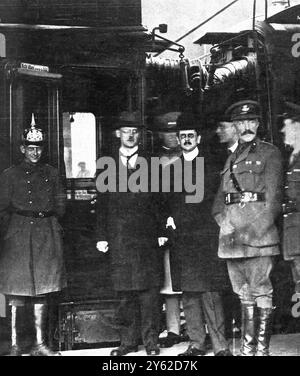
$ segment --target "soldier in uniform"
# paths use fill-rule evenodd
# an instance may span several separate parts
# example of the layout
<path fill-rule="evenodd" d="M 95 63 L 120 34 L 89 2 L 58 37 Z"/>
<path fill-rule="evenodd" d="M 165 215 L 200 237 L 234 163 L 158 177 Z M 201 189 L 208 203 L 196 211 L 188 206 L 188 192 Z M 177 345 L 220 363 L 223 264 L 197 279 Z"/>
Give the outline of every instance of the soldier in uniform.
<path fill-rule="evenodd" d="M 150 188 L 145 192 L 138 189 L 134 191 L 128 187 L 124 190 L 119 189 L 122 183 L 120 180 L 115 192 L 98 189 L 103 171 L 99 168 L 97 177 L 98 199 L 98 237 L 97 250 L 106 253 L 108 249 L 111 259 L 113 288 L 119 294 L 120 304 L 116 314 L 116 321 L 120 327 L 120 334 L 121 346 L 111 351 L 111 356 L 121 356 L 138 351 L 139 338 L 141 334 L 147 355 L 158 355 L 160 351 L 158 345 L 160 309 L 159 305 L 160 297 L 159 291 L 162 283 L 163 267 L 162 260 L 158 246 L 159 231 L 161 227 L 159 204 L 159 193 L 151 193 Z M 117 126 L 117 136 L 120 140 L 120 147 L 117 154 L 112 156 L 117 172 L 116 176 L 120 176 L 120 170 L 129 178 L 138 171 L 139 157 L 149 162 L 146 166 L 150 166 L 149 158 L 145 152 L 140 148 L 139 143 L 141 132 L 143 126 L 135 114 L 123 112 Z M 162 246 L 166 239 L 160 239 Z"/>
<path fill-rule="evenodd" d="M 288 111 L 284 116 L 282 132 L 284 136 L 284 144 L 292 150 L 289 159 L 285 179 L 285 202 L 283 206 L 284 210 L 283 231 L 283 247 L 284 259 L 290 262 L 295 286 L 295 292 L 300 294 L 300 106 L 292 103 L 287 103 Z"/>
<path fill-rule="evenodd" d="M 270 279 L 270 274 L 273 267 L 273 257 L 279 254 L 279 237 L 275 222 L 276 217 L 281 213 L 282 167 L 282 160 L 280 152 L 274 145 L 264 142 L 257 137 L 260 115 L 260 109 L 257 102 L 249 100 L 236 103 L 230 107 L 229 111 L 239 136 L 239 145 L 235 152 L 228 158 L 221 174 L 222 179 L 220 188 L 215 200 L 213 211 L 216 220 L 220 227 L 219 244 L 219 257 L 227 260 L 228 270 L 233 289 L 240 299 L 242 312 L 242 336 L 241 355 L 254 356 L 269 356 L 269 346 L 271 331 L 271 319 L 273 307 L 273 289 Z"/>
<path fill-rule="evenodd" d="M 0 291 L 6 295 L 11 309 L 11 338 L 12 342 L 11 355 L 21 355 L 19 344 L 17 326 L 17 310 L 27 302 L 33 303 L 36 334 L 36 342 L 30 354 L 34 356 L 48 356 L 55 355 L 45 344 L 45 323 L 47 311 L 47 297 L 49 293 L 60 291 L 65 285 L 65 279 L 61 230 L 58 218 L 64 214 L 65 206 L 65 193 L 57 169 L 41 162 L 45 137 L 41 129 L 35 127 L 34 117 L 30 128 L 25 130 L 20 148 L 24 158 L 20 164 L 9 168 L 0 175 L 0 211 L 3 240 L 0 255 Z"/>

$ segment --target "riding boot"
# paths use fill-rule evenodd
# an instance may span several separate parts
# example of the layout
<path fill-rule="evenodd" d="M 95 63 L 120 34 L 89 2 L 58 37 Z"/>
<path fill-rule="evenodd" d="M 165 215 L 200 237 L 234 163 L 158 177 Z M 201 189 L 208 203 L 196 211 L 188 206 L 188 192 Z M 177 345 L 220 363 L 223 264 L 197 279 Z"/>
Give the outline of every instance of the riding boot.
<path fill-rule="evenodd" d="M 256 335 L 255 337 L 256 329 L 256 324 L 255 305 L 248 305 L 242 304 L 242 332 L 241 345 L 240 356 L 254 356 L 256 352 Z"/>
<path fill-rule="evenodd" d="M 271 336 L 272 321 L 272 317 L 273 309 L 271 308 L 258 308 L 258 317 L 259 319 L 257 335 L 257 347 L 256 356 L 269 356 L 269 347 Z"/>
<path fill-rule="evenodd" d="M 61 354 L 54 352 L 49 348 L 47 346 L 45 343 L 45 336 L 46 338 L 45 331 L 46 323 L 47 309 L 47 305 L 43 304 L 35 304 L 34 307 L 35 326 L 36 334 L 36 343 L 31 352 L 31 356 L 56 356 Z"/>
<path fill-rule="evenodd" d="M 21 356 L 22 354 L 20 348 L 18 344 L 17 325 L 17 306 L 11 306 L 11 346 L 9 354 L 9 356 Z"/>

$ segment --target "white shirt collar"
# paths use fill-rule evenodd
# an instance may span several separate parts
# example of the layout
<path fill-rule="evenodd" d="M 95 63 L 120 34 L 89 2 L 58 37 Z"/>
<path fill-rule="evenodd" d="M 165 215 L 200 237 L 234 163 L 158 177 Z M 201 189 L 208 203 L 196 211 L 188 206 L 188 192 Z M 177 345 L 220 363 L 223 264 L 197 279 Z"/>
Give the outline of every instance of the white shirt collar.
<path fill-rule="evenodd" d="M 236 150 L 238 146 L 238 141 L 237 141 L 233 144 L 235 145 L 233 145 L 227 149 L 231 151 L 231 153 L 234 153 Z"/>
<path fill-rule="evenodd" d="M 138 153 L 136 153 L 138 150 L 138 146 L 137 146 L 134 148 L 129 150 L 122 147 L 119 149 L 120 153 L 120 158 L 124 166 L 127 166 L 127 162 L 128 163 L 128 167 L 133 168 L 135 167 L 138 156 Z M 126 157 L 130 157 L 132 154 L 132 158 L 129 158 L 129 159 Z"/>
<path fill-rule="evenodd" d="M 199 150 L 197 146 L 195 149 L 190 152 L 187 153 L 183 152 L 183 156 L 186 161 L 192 161 L 198 156 L 199 152 Z"/>
<path fill-rule="evenodd" d="M 128 157 L 136 153 L 138 149 L 138 146 L 135 147 L 131 149 L 124 148 L 122 145 L 119 150 L 121 155 Z"/>

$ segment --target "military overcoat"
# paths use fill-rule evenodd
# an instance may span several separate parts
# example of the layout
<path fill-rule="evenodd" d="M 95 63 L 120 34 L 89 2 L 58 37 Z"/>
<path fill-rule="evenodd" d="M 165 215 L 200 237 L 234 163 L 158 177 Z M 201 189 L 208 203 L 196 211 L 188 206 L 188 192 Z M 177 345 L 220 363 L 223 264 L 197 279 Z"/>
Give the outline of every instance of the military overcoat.
<path fill-rule="evenodd" d="M 35 165 L 25 162 L 5 170 L 0 177 L 0 208 L 2 243 L 0 254 L 0 293 L 11 295 L 34 296 L 59 291 L 66 285 L 65 271 L 63 259 L 62 230 L 57 218 L 63 214 L 65 209 L 65 192 L 56 168 L 46 164 L 39 164 Z M 25 213 L 34 212 L 54 212 L 50 217 L 36 218 L 17 214 L 21 212 Z"/>
<path fill-rule="evenodd" d="M 300 257 L 300 154 L 298 154 L 291 163 L 288 168 L 285 175 L 285 203 L 283 213 L 283 255 L 286 260 L 293 260 L 295 256 Z"/>

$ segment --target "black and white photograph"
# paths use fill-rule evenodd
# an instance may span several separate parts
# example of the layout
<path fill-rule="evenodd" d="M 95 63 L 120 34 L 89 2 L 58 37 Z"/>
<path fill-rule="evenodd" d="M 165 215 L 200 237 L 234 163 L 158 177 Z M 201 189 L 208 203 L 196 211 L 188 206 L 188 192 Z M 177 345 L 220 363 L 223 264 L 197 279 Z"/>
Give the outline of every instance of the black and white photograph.
<path fill-rule="evenodd" d="M 97 372 L 200 371 L 199 357 L 279 357 L 300 356 L 300 0 L 0 0 L 0 357 L 98 357 Z"/>

